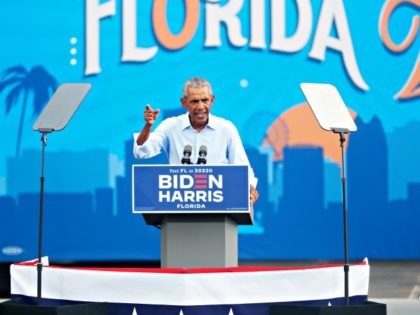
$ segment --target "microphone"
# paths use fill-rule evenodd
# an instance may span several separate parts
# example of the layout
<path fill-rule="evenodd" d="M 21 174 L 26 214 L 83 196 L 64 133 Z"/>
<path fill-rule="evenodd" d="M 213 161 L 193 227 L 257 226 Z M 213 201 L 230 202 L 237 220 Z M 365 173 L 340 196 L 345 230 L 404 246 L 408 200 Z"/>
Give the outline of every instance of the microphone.
<path fill-rule="evenodd" d="M 200 145 L 199 152 L 199 156 L 197 162 L 197 164 L 206 164 L 207 148 L 206 146 L 202 145 L 201 147 Z"/>
<path fill-rule="evenodd" d="M 192 153 L 192 146 L 190 145 L 185 145 L 183 153 L 183 158 L 182 156 L 181 163 L 184 164 L 192 164 L 190 158 L 190 157 Z"/>

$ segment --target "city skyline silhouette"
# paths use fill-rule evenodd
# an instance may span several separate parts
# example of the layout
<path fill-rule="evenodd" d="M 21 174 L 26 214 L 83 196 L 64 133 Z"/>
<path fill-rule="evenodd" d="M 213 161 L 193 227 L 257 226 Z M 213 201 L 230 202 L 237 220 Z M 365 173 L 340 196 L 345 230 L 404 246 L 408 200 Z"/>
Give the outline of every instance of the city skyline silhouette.
<path fill-rule="evenodd" d="M 136 160 L 132 153 L 133 140 L 130 136 L 123 144 L 125 149 L 124 173 L 115 176 L 114 181 L 110 180 L 110 154 L 107 150 L 95 149 L 78 153 L 66 151 L 47 153 L 45 208 L 45 253 L 52 260 L 159 260 L 160 232 L 156 227 L 146 225 L 142 217 L 131 213 L 131 164 L 167 164 L 164 154 L 145 160 Z M 257 148 L 246 148 L 249 159 L 259 180 L 258 188 L 261 196 L 255 207 L 255 226 L 239 228 L 239 259 L 320 259 L 337 260 L 342 257 L 342 215 L 340 167 L 324 158 L 322 147 L 305 146 L 285 147 L 283 162 L 272 162 L 271 151 Z M 420 193 L 420 181 L 407 184 L 407 199 L 389 199 L 388 148 L 384 131 L 379 120 L 375 118 L 367 124 L 356 118 L 359 131 L 352 134 L 346 155 L 347 163 L 348 208 L 349 224 L 349 254 L 352 259 L 368 258 L 379 259 L 416 259 L 420 257 L 420 250 L 417 245 L 420 241 L 416 228 L 420 215 L 418 197 Z M 0 244 L 2 261 L 29 259 L 36 258 L 36 247 L 39 197 L 39 169 L 40 151 L 34 150 L 23 151 L 22 157 L 8 157 L 7 166 L 11 194 L 0 197 L 0 207 L 2 214 L 1 228 L 4 233 Z M 332 197 L 326 192 L 331 189 L 336 193 Z M 335 181 L 327 178 L 336 176 Z M 337 151 L 340 142 L 337 137 Z"/>

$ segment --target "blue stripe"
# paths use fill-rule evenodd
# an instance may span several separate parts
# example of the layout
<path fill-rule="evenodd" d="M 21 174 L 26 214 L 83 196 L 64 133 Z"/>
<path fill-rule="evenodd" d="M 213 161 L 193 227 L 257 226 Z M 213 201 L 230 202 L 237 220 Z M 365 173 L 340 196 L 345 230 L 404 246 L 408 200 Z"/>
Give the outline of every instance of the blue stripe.
<path fill-rule="evenodd" d="M 109 303 L 109 315 L 132 315 L 134 307 L 138 315 L 153 315 L 157 314 L 166 315 L 179 315 L 182 308 L 183 315 L 228 315 L 231 308 L 234 315 L 252 315 L 256 314 L 263 315 L 269 315 L 269 309 L 270 305 L 287 305 L 310 306 L 328 306 L 330 302 L 332 306 L 345 305 L 344 298 L 333 298 L 335 299 L 287 302 L 269 303 L 254 303 L 246 304 L 224 305 L 207 305 L 185 306 L 163 305 L 130 304 L 122 303 Z M 72 301 L 48 299 L 42 298 L 42 305 L 47 306 L 56 306 L 82 304 L 87 303 L 83 301 Z M 19 295 L 12 295 L 12 299 L 18 299 L 23 303 L 31 305 L 35 305 L 37 301 L 36 298 Z M 355 296 L 350 298 L 350 305 L 360 305 L 367 301 L 367 296 Z"/>

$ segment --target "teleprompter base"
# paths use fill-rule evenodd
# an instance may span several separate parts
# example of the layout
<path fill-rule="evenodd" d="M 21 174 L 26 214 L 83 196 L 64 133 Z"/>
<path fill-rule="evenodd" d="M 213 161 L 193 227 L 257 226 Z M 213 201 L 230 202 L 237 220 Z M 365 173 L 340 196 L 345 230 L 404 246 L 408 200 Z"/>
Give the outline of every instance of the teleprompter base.
<path fill-rule="evenodd" d="M 274 305 L 270 306 L 269 315 L 387 315 L 386 304 L 382 304 L 368 301 L 364 303 L 359 305 L 339 306 L 310 306 L 288 305 Z"/>
<path fill-rule="evenodd" d="M 109 309 L 107 303 L 87 303 L 67 305 L 55 306 L 50 306 L 36 305 L 26 304 L 18 300 L 12 300 L 0 303 L 0 315 L 68 315 L 109 315 Z"/>

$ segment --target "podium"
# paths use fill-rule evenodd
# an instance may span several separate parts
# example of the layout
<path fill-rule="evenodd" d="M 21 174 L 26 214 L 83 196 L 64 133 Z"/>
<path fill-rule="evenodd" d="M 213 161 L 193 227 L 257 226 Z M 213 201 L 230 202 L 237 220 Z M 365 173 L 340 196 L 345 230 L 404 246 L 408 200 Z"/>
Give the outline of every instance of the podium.
<path fill-rule="evenodd" d="M 132 199 L 133 213 L 142 214 L 146 224 L 156 226 L 161 229 L 161 267 L 168 268 L 225 267 L 238 267 L 238 241 L 237 224 L 253 225 L 253 209 L 249 203 L 249 189 L 248 166 L 236 165 L 133 165 L 132 172 Z"/>

